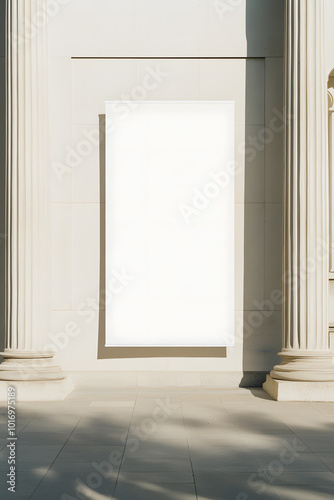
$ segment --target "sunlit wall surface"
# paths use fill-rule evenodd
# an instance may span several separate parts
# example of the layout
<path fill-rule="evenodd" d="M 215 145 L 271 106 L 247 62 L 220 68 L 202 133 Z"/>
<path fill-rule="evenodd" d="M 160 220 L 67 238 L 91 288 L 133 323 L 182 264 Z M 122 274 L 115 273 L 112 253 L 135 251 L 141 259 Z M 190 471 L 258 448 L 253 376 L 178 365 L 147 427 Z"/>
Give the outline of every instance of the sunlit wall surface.
<path fill-rule="evenodd" d="M 221 346 L 232 345 L 234 341 L 234 172 L 234 102 L 158 102 L 106 102 L 106 346 Z"/>

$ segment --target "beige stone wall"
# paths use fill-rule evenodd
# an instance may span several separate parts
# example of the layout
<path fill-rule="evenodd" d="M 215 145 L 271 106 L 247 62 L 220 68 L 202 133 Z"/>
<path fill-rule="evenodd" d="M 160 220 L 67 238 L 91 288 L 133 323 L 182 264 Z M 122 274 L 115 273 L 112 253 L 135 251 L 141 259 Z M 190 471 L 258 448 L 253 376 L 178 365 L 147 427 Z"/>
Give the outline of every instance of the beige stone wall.
<path fill-rule="evenodd" d="M 98 2 L 71 0 L 50 23 L 50 104 L 53 232 L 52 251 L 52 342 L 57 344 L 59 361 L 65 370 L 163 371 L 236 372 L 269 370 L 276 361 L 276 354 L 281 346 L 281 308 L 278 297 L 281 289 L 282 159 L 283 137 L 281 132 L 283 51 L 283 0 L 255 0 L 237 3 L 204 1 L 197 3 L 187 0 L 169 2 L 141 0 L 120 2 L 104 0 Z M 207 356 L 204 350 L 182 357 L 164 356 L 164 352 L 142 352 L 138 358 L 134 349 L 116 354 L 110 351 L 102 353 L 103 359 L 97 358 L 100 315 L 96 312 L 78 313 L 77 308 L 94 310 L 99 299 L 101 242 L 101 208 L 99 148 L 96 141 L 99 115 L 104 113 L 104 101 L 121 99 L 124 94 L 136 95 L 136 89 L 145 86 L 145 75 L 158 69 L 169 76 L 161 77 L 154 89 L 147 89 L 147 99 L 190 100 L 236 100 L 235 155 L 241 169 L 235 180 L 236 254 L 235 278 L 236 346 Z M 70 150 L 74 164 L 70 164 Z"/>

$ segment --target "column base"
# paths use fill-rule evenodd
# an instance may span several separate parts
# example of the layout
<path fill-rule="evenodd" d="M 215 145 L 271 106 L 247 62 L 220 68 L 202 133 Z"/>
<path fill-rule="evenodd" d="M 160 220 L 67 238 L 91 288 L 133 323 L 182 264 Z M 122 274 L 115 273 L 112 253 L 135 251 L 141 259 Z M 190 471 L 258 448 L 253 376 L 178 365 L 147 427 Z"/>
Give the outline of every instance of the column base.
<path fill-rule="evenodd" d="M 334 381 L 298 381 L 278 380 L 274 379 L 269 375 L 267 375 L 266 381 L 263 385 L 263 388 L 267 394 L 277 401 L 301 401 L 324 402 L 334 402 Z"/>
<path fill-rule="evenodd" d="M 64 378 L 61 380 L 37 381 L 15 381 L 11 382 L 7 381 L 0 381 L 0 401 L 8 401 L 7 392 L 9 387 L 15 388 L 16 392 L 16 401 L 21 402 L 30 402 L 53 401 L 62 401 L 73 391 L 74 386 L 70 378 Z"/>
<path fill-rule="evenodd" d="M 297 349 L 293 350 L 283 349 L 278 355 L 282 357 L 282 361 L 281 364 L 275 366 L 270 374 L 273 379 L 289 381 L 308 382 L 334 382 L 334 370 L 333 353 L 326 351 L 305 351 Z"/>
<path fill-rule="evenodd" d="M 38 381 L 61 380 L 65 378 L 65 376 L 59 366 L 55 364 L 53 358 L 56 353 L 52 352 L 26 351 L 10 350 L 6 350 L 0 354 L 4 359 L 0 366 L 0 381 Z"/>

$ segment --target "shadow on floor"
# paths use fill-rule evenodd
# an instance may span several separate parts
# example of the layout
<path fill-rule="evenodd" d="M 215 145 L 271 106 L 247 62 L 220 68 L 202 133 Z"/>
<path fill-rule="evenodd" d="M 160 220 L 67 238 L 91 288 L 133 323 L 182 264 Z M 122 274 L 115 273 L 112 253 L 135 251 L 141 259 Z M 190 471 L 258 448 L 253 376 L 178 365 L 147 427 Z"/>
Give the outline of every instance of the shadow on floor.
<path fill-rule="evenodd" d="M 226 391 L 194 392 L 134 392 L 126 391 L 76 392 L 64 402 L 44 404 L 36 403 L 20 404 L 18 410 L 18 492 L 20 500 L 72 500 L 76 499 L 119 500 L 191 500 L 241 500 L 256 499 L 311 500 L 332 498 L 334 487 L 334 404 L 290 403 L 278 403 L 256 390 L 239 393 Z M 2 499 L 13 498 L 5 490 L 7 448 L 3 447 L 0 453 Z M 1 429 L 5 444 L 5 425 Z M 6 414 L 6 408 L 1 408 L 2 415 Z"/>

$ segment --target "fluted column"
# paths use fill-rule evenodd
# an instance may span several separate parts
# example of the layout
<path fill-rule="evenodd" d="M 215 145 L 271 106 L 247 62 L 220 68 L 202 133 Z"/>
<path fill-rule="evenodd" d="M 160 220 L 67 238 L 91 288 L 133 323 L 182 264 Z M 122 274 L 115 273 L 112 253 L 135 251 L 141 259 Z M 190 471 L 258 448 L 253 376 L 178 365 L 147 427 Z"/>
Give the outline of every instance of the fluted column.
<path fill-rule="evenodd" d="M 47 23 L 45 18 L 47 0 L 7 0 L 7 157 L 6 161 L 7 175 L 7 267 L 6 284 L 7 290 L 6 347 L 1 356 L 5 359 L 0 366 L 0 380 L 58 380 L 64 378 L 60 368 L 53 364 L 54 353 L 45 351 L 46 335 L 49 331 L 50 303 L 50 276 L 49 191 L 48 83 Z"/>
<path fill-rule="evenodd" d="M 281 364 L 273 368 L 270 379 L 304 382 L 334 382 L 334 364 L 329 349 L 328 320 L 328 272 L 329 268 L 328 255 L 329 206 L 328 199 L 328 121 L 327 82 L 325 66 L 324 0 L 286 0 L 285 51 L 285 109 L 286 117 L 285 140 L 284 215 L 283 262 L 283 349 L 279 354 L 282 358 Z M 264 387 L 268 390 L 268 379 Z M 306 388 L 299 385 L 301 391 Z"/>
<path fill-rule="evenodd" d="M 334 130 L 334 89 L 332 85 L 328 90 L 328 94 L 329 126 L 329 158 L 330 190 L 329 188 L 330 196 L 330 205 L 329 209 L 330 217 L 330 221 L 329 228 L 330 226 L 329 237 L 329 246 L 330 252 L 329 271 L 334 274 L 334 219 L 332 214 L 334 213 L 333 209 L 334 199 L 333 185 L 334 165 L 334 136 L 333 138 Z"/>

